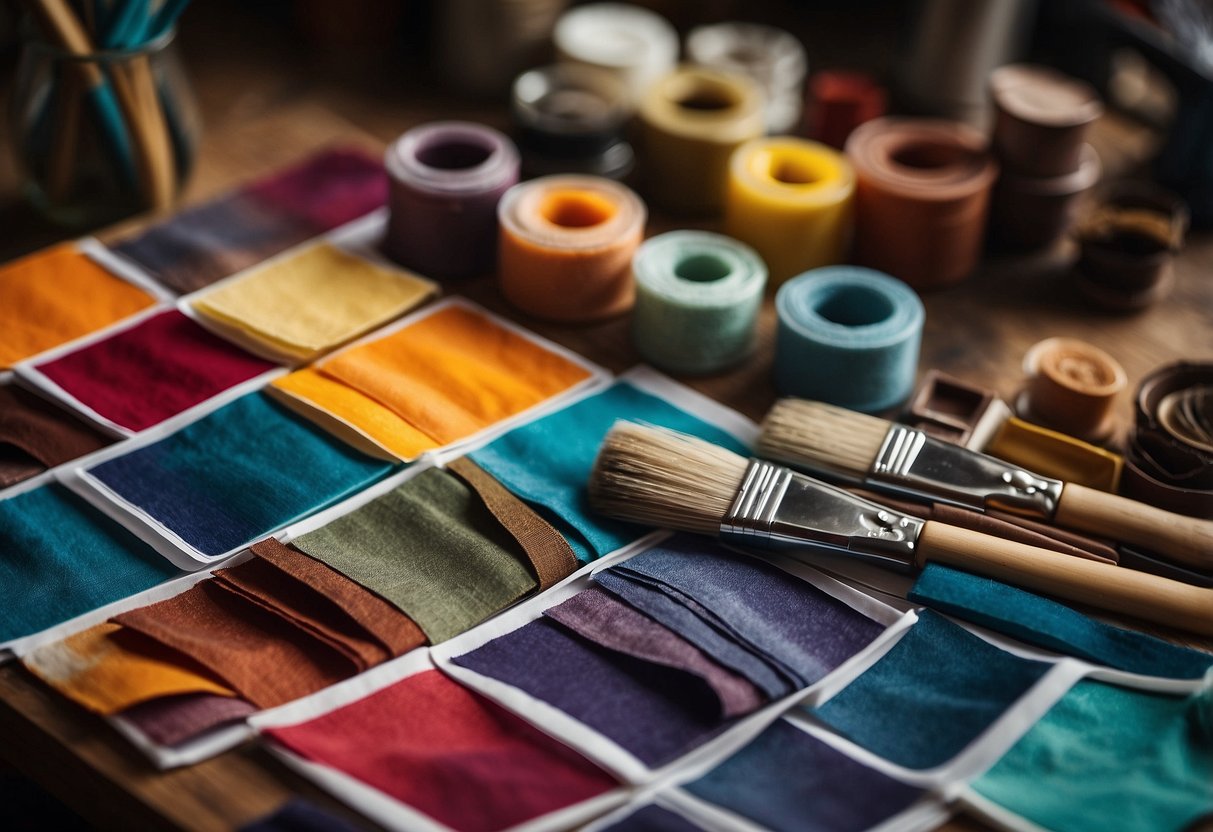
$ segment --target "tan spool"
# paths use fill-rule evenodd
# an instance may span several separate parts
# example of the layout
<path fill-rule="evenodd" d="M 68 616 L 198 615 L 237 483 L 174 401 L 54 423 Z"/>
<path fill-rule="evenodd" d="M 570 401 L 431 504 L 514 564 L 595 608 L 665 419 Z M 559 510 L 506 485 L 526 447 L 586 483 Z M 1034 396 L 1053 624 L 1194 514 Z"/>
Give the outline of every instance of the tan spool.
<path fill-rule="evenodd" d="M 1116 396 L 1127 386 L 1127 376 L 1119 363 L 1104 351 L 1086 342 L 1071 338 L 1050 338 L 1035 344 L 1025 356 L 1024 369 L 1028 377 L 1023 404 L 1024 416 L 1071 435 L 1091 441 L 1102 441 L 1112 433 L 1114 426 L 1114 407 Z"/>

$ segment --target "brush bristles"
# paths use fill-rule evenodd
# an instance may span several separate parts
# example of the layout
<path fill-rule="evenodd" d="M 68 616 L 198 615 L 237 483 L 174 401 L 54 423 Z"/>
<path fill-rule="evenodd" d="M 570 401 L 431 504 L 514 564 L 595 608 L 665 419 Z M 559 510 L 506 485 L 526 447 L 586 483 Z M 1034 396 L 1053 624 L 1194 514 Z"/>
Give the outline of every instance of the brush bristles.
<path fill-rule="evenodd" d="M 758 446 L 760 456 L 814 469 L 826 469 L 861 476 L 867 473 L 874 462 L 889 428 L 889 423 L 882 419 L 819 402 L 788 398 L 779 401 L 773 406 L 763 423 Z"/>
<path fill-rule="evenodd" d="M 748 464 L 746 459 L 728 450 L 699 439 L 667 429 L 620 421 L 615 424 L 605 438 L 592 471 L 588 488 L 591 507 L 611 517 L 659 527 L 715 535 L 738 492 Z"/>

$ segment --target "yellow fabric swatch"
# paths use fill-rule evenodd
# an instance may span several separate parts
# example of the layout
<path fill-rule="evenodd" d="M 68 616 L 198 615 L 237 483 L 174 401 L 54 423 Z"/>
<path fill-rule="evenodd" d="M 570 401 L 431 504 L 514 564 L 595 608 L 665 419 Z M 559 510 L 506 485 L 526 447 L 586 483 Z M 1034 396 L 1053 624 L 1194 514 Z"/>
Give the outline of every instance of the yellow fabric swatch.
<path fill-rule="evenodd" d="M 259 268 L 245 276 L 201 296 L 193 304 L 198 313 L 272 351 L 296 358 L 309 358 L 333 348 L 408 311 L 437 291 L 434 283 L 411 274 L 382 267 L 325 242 Z"/>
<path fill-rule="evenodd" d="M 139 703 L 166 696 L 189 693 L 207 693 L 225 696 L 235 696 L 232 690 L 191 669 L 191 661 L 150 639 L 114 623 L 106 622 L 30 652 L 22 661 L 30 671 L 61 693 L 89 710 L 105 715 L 117 713 Z"/>
<path fill-rule="evenodd" d="M 145 291 L 115 276 L 81 252 L 71 243 L 64 243 L 0 266 L 0 369 L 6 369 L 19 361 L 107 326 L 154 304 L 156 300 Z"/>

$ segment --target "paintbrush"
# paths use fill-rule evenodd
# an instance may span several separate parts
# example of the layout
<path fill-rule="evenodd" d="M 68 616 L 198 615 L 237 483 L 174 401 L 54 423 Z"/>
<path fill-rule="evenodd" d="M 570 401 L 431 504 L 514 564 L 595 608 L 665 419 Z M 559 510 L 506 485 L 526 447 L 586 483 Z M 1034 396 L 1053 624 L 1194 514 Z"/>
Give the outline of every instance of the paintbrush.
<path fill-rule="evenodd" d="M 1019 587 L 1204 635 L 1213 635 L 1213 590 L 1075 557 L 915 517 L 853 495 L 788 468 L 758 459 L 747 459 L 703 440 L 659 428 L 620 421 L 607 433 L 589 480 L 590 505 L 610 517 L 656 526 L 716 536 L 723 541 L 748 547 L 799 552 L 821 550 L 843 553 L 903 571 L 916 571 L 932 561 L 992 577 Z"/>
<path fill-rule="evenodd" d="M 918 496 L 980 510 L 995 508 L 1042 519 L 1063 527 L 1139 545 L 1175 561 L 1204 570 L 1213 569 L 1213 521 L 1176 514 L 1117 495 L 1039 475 L 1015 465 L 934 438 L 913 428 L 823 403 L 789 398 L 776 402 L 764 421 L 758 446 L 759 454 L 829 478 L 861 483 L 874 490 Z"/>

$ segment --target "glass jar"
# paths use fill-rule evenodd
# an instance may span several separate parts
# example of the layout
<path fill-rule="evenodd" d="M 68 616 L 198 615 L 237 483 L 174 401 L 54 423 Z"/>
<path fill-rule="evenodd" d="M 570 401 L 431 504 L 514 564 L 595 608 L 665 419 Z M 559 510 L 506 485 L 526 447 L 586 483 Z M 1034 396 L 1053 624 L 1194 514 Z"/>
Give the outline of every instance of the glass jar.
<path fill-rule="evenodd" d="M 199 128 L 196 102 L 172 42 L 175 32 L 171 30 L 138 48 L 76 55 L 29 34 L 24 40 L 12 106 L 13 137 L 17 159 L 23 174 L 26 194 L 36 208 L 57 224 L 78 228 L 100 225 L 143 210 L 167 208 L 177 196 L 193 164 Z"/>

